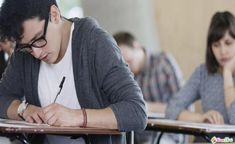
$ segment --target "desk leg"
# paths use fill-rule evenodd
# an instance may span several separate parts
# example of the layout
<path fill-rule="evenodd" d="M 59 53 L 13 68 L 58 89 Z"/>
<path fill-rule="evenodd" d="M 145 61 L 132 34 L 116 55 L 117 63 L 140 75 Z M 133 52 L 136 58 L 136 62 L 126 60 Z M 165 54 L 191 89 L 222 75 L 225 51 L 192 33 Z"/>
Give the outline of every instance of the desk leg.
<path fill-rule="evenodd" d="M 28 142 L 27 138 L 23 135 L 25 134 L 17 134 L 15 135 L 16 139 L 18 139 L 20 141 L 24 144 L 30 144 L 30 142 Z"/>
<path fill-rule="evenodd" d="M 132 132 L 127 132 L 126 135 L 127 144 L 134 144 L 134 131 L 130 131 Z"/>
<path fill-rule="evenodd" d="M 131 144 L 134 144 L 134 131 L 131 131 Z"/>
<path fill-rule="evenodd" d="M 209 135 L 203 134 L 202 135 L 202 136 L 206 141 L 211 143 L 211 137 L 207 136 Z"/>
<path fill-rule="evenodd" d="M 164 133 L 164 132 L 160 132 L 159 136 L 157 136 L 156 140 L 154 141 L 154 144 L 160 144 L 160 141 Z M 156 141 L 157 140 L 157 141 Z"/>

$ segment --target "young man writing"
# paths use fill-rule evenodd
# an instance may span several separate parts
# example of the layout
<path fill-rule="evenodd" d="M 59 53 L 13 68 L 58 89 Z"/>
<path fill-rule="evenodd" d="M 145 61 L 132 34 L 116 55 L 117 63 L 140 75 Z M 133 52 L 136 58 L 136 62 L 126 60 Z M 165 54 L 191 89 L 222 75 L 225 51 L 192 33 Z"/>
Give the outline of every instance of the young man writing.
<path fill-rule="evenodd" d="M 0 26 L 2 34 L 5 38 L 12 38 L 16 40 L 17 46 L 10 60 L 10 63 L 0 85 L 0 116 L 12 119 L 23 119 L 29 122 L 44 123 L 55 126 L 76 126 L 89 127 L 112 128 L 117 128 L 121 131 L 142 130 L 146 127 L 146 112 L 141 90 L 135 82 L 131 73 L 123 61 L 122 57 L 113 39 L 98 26 L 97 22 L 90 18 L 80 19 L 76 18 L 68 20 L 61 16 L 55 0 L 5 0 L 1 8 L 0 15 Z M 123 136 L 89 136 L 90 143 L 119 143 L 123 141 Z M 63 141 L 67 143 L 72 140 L 64 136 L 59 138 L 64 140 L 58 140 L 59 136 L 47 136 L 48 143 L 62 142 Z M 62 77 L 66 77 L 60 94 L 54 103 Z M 20 100 L 24 95 L 26 101 L 22 102 Z M 80 137 L 79 143 L 85 143 Z"/>

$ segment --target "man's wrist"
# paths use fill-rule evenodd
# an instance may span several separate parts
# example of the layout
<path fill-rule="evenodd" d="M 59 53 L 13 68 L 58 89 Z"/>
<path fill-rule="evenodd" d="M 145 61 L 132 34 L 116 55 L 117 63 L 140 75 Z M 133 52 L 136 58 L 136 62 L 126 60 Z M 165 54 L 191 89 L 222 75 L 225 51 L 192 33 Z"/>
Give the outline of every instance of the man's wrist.
<path fill-rule="evenodd" d="M 83 123 L 81 127 L 86 128 L 87 126 L 87 113 L 85 108 L 80 109 L 82 110 L 83 118 Z"/>
<path fill-rule="evenodd" d="M 24 120 L 23 115 L 25 111 L 28 106 L 28 104 L 25 100 L 23 101 L 22 102 L 19 106 L 17 110 L 17 113 L 20 118 Z"/>
<path fill-rule="evenodd" d="M 81 109 L 75 109 L 77 110 L 73 110 L 75 114 L 74 119 L 75 117 L 74 122 L 75 122 L 74 125 L 77 126 L 82 127 L 83 123 L 83 113 Z"/>

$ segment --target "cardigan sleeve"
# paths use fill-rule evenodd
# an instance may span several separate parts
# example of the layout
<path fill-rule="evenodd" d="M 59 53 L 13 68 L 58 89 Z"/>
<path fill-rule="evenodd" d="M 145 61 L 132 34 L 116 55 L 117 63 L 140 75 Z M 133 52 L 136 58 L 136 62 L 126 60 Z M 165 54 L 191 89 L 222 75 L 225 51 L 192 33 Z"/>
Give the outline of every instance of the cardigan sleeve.
<path fill-rule="evenodd" d="M 174 95 L 172 99 L 170 100 L 166 110 L 166 118 L 171 119 L 177 119 L 179 115 L 182 111 L 186 109 L 194 102 L 200 98 L 199 92 L 200 88 L 201 72 L 202 66 L 199 66 L 194 72 L 190 78 L 184 86 L 185 87 L 182 87 L 180 91 Z"/>
<path fill-rule="evenodd" d="M 23 86 L 22 82 L 20 69 L 22 65 L 20 65 L 20 61 L 19 56 L 17 53 L 13 53 L 13 54 L 10 59 L 7 67 L 5 71 L 2 76 L 2 78 L 0 82 L 0 117 L 5 118 L 7 118 L 7 110 L 13 100 L 20 99 L 23 97 L 23 90 L 22 86 Z"/>
<path fill-rule="evenodd" d="M 104 92 L 106 97 L 111 103 L 110 107 L 113 111 L 117 120 L 119 131 L 129 131 L 133 130 L 137 131 L 145 129 L 147 121 L 147 117 L 145 104 L 144 102 L 142 93 L 140 89 L 128 67 L 125 63 L 121 55 L 120 51 L 112 37 L 102 30 L 103 29 L 96 28 L 93 32 L 92 36 L 93 42 L 92 46 L 96 47 L 96 51 L 95 54 L 97 77 L 99 77 L 100 85 L 101 88 Z"/>

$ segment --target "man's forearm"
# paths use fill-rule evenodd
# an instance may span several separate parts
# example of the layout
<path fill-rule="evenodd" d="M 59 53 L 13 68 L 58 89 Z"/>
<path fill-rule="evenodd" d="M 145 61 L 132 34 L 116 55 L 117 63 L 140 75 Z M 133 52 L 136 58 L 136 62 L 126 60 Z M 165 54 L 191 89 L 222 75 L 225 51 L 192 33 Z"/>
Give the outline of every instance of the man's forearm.
<path fill-rule="evenodd" d="M 95 127 L 104 128 L 117 129 L 117 121 L 115 116 L 111 108 L 106 108 L 104 109 L 99 109 L 101 110 L 93 109 L 86 109 L 87 117 L 87 127 Z"/>
<path fill-rule="evenodd" d="M 18 108 L 21 102 L 20 100 L 15 100 L 13 101 L 12 102 L 8 108 L 7 111 L 7 116 L 9 119 L 20 120 L 22 119 L 18 116 L 17 111 Z"/>

